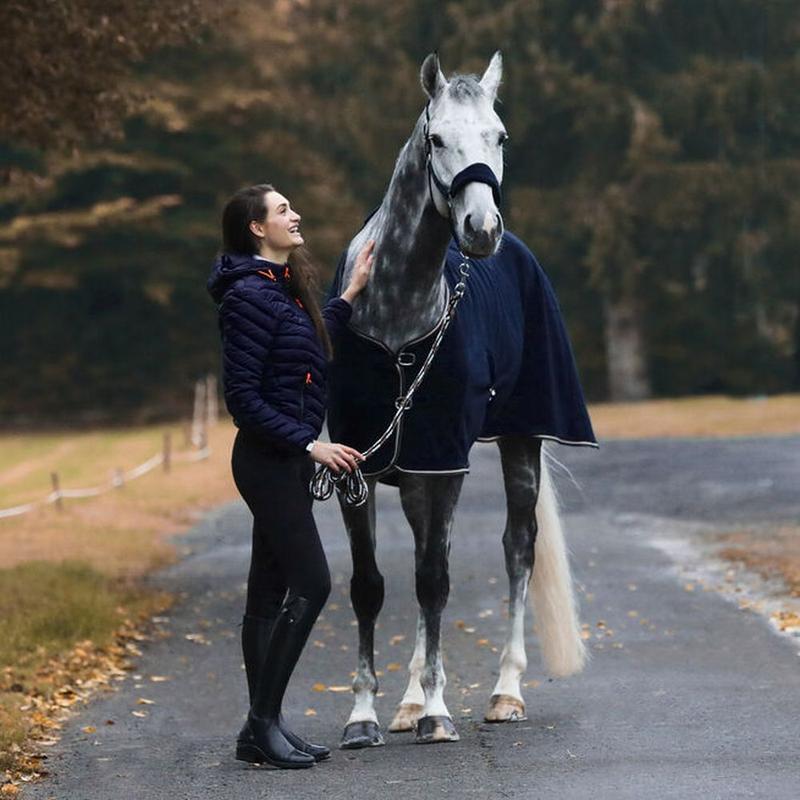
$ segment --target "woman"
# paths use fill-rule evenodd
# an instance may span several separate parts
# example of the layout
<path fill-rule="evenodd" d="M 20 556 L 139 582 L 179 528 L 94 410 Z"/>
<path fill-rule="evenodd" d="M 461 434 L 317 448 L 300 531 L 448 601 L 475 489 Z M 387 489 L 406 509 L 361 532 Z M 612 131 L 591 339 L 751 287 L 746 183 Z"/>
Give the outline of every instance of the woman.
<path fill-rule="evenodd" d="M 285 688 L 316 619 L 330 592 L 330 574 L 312 514 L 309 486 L 316 461 L 338 471 L 352 471 L 363 455 L 347 445 L 317 441 L 324 415 L 326 366 L 338 331 L 345 326 L 352 312 L 351 303 L 369 279 L 374 242 L 360 252 L 351 282 L 340 297 L 332 299 L 321 312 L 315 297 L 313 268 L 302 250 L 301 219 L 287 199 L 268 184 L 242 189 L 228 201 L 223 213 L 223 253 L 216 261 L 207 287 L 219 307 L 219 321 L 223 344 L 223 379 L 226 404 L 239 430 L 233 447 L 232 466 L 235 483 L 254 516 L 251 562 L 242 630 L 242 645 L 250 697 L 250 712 L 237 741 L 236 759 L 286 768 L 305 768 L 331 755 L 327 748 L 306 742 L 289 730 L 280 714 Z"/>

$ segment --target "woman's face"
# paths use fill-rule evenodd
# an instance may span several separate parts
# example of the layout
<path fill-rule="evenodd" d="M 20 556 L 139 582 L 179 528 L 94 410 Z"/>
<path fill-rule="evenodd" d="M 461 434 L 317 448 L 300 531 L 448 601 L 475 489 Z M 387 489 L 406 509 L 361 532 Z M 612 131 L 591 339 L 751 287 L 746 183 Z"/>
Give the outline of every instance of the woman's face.
<path fill-rule="evenodd" d="M 250 225 L 251 231 L 261 238 L 263 244 L 270 250 L 278 252 L 290 252 L 304 243 L 299 227 L 301 216 L 291 208 L 289 201 L 283 195 L 276 191 L 266 193 L 266 218 L 263 222 L 252 221 Z"/>

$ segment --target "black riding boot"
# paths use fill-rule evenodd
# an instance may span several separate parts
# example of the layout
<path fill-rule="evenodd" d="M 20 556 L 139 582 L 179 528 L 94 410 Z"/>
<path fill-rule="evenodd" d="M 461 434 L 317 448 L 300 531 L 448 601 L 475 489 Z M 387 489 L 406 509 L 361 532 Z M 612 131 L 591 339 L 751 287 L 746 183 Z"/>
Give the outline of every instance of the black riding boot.
<path fill-rule="evenodd" d="M 277 615 L 277 610 L 274 616 L 262 617 L 244 614 L 242 626 L 242 648 L 247 678 L 250 704 L 252 705 L 260 669 L 264 668 L 267 649 Z M 279 726 L 282 734 L 296 749 L 313 757 L 317 762 L 331 757 L 329 748 L 306 741 L 287 728 L 282 714 L 279 714 Z M 239 735 L 238 741 L 247 743 L 253 739 L 248 720 Z M 267 663 L 266 669 L 270 668 Z"/>
<path fill-rule="evenodd" d="M 284 768 L 303 768 L 313 766 L 315 758 L 296 749 L 281 732 L 279 718 L 283 697 L 290 677 L 302 651 L 318 613 L 316 608 L 310 606 L 306 598 L 290 594 L 285 600 L 274 625 L 264 658 L 264 667 L 259 673 L 247 723 L 250 735 L 237 741 L 236 758 L 251 763 L 265 763 Z"/>

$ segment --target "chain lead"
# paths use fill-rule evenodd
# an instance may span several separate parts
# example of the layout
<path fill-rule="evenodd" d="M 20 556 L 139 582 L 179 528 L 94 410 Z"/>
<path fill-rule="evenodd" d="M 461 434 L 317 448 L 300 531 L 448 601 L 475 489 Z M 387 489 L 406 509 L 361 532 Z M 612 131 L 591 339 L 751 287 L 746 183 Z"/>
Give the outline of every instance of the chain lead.
<path fill-rule="evenodd" d="M 468 256 L 459 250 L 462 261 L 459 267 L 460 279 L 453 289 L 451 297 L 439 324 L 437 334 L 424 362 L 405 395 L 403 400 L 386 430 L 363 454 L 365 460 L 382 446 L 395 430 L 405 412 L 410 406 L 413 395 L 425 376 L 451 322 L 455 315 L 456 308 L 466 289 L 466 282 L 470 272 L 471 264 Z M 368 488 L 359 466 L 352 473 L 345 472 L 334 473 L 328 466 L 320 465 L 311 480 L 309 488 L 314 498 L 323 501 L 330 498 L 335 487 L 346 504 L 355 507 L 362 505 L 368 498 Z"/>

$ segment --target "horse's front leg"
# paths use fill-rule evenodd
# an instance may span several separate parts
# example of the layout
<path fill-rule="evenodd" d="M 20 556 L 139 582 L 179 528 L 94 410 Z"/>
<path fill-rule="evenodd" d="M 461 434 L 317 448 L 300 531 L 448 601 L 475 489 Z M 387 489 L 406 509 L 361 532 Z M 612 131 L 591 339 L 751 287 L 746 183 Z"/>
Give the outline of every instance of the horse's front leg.
<path fill-rule="evenodd" d="M 424 707 L 417 723 L 416 742 L 421 743 L 445 741 L 457 741 L 459 737 L 444 701 L 444 690 L 446 683 L 441 654 L 441 617 L 449 595 L 449 581 L 448 562 L 452 519 L 463 482 L 463 475 L 419 475 L 401 473 L 399 481 L 400 496 L 403 509 L 414 533 L 416 590 L 424 631 L 425 657 L 419 680 L 424 694 Z"/>
<path fill-rule="evenodd" d="M 374 701 L 378 686 L 374 663 L 374 634 L 376 619 L 382 607 L 384 596 L 384 581 L 376 562 L 375 509 L 375 480 L 370 480 L 369 485 L 369 497 L 365 504 L 354 508 L 345 504 L 340 497 L 340 504 L 350 543 L 353 568 L 351 583 L 351 600 L 358 624 L 359 650 L 357 670 L 353 683 L 354 705 L 344 730 L 340 746 L 342 750 L 384 745 L 374 705 Z"/>
<path fill-rule="evenodd" d="M 540 462 L 541 440 L 518 437 L 503 437 L 498 442 L 500 451 L 507 505 L 507 519 L 503 539 L 506 566 L 509 582 L 509 601 L 510 629 L 500 660 L 500 674 L 490 699 L 484 720 L 492 722 L 521 721 L 525 719 L 525 705 L 521 692 L 520 680 L 527 666 L 524 636 L 524 619 L 527 590 L 534 564 L 534 549 L 537 532 L 535 512 L 540 482 Z"/>

